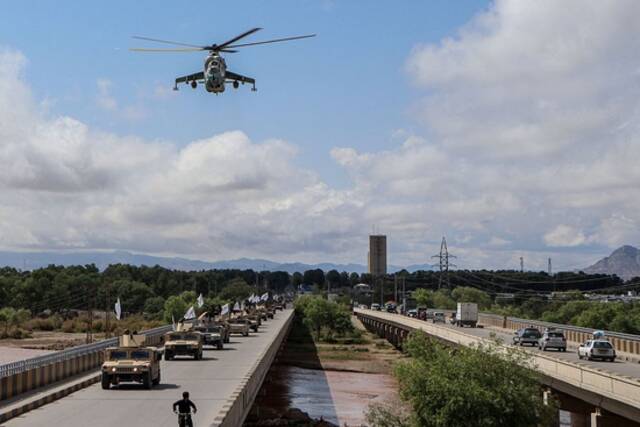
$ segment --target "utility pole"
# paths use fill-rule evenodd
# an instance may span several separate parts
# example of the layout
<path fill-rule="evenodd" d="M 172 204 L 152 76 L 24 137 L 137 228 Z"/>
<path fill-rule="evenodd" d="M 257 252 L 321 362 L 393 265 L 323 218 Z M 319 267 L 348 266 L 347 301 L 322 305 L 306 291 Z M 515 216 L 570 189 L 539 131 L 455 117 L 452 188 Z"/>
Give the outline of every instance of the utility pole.
<path fill-rule="evenodd" d="M 456 265 L 450 263 L 449 260 L 451 258 L 456 258 L 456 256 L 450 254 L 448 251 L 446 240 L 444 236 L 443 236 L 441 244 L 440 253 L 432 256 L 431 258 L 439 258 L 439 267 L 440 273 L 439 278 L 438 289 L 442 288 L 443 284 L 443 276 L 445 280 L 445 287 L 450 289 L 449 272 L 449 267 L 456 267 Z"/>
<path fill-rule="evenodd" d="M 548 258 L 548 275 L 551 276 L 552 276 L 552 262 L 551 258 Z"/>
<path fill-rule="evenodd" d="M 398 302 L 398 283 L 397 276 L 398 275 L 394 274 L 394 300 L 397 305 Z"/>
<path fill-rule="evenodd" d="M 524 259 L 521 255 L 520 257 L 520 272 L 523 273 L 524 271 Z"/>
<path fill-rule="evenodd" d="M 105 338 L 109 338 L 110 336 L 110 310 L 111 312 L 110 303 L 110 286 L 111 286 L 110 282 L 108 282 L 106 292 L 106 296 L 105 317 Z"/>
<path fill-rule="evenodd" d="M 406 298 L 405 279 L 406 279 L 404 275 L 402 277 L 402 300 L 403 308 L 402 310 L 403 314 L 406 313 Z"/>
<path fill-rule="evenodd" d="M 381 296 L 380 305 L 381 308 L 384 307 L 384 279 L 380 280 L 379 276 L 378 278 L 377 276 L 377 280 L 380 284 L 381 291 L 380 298 Z"/>
<path fill-rule="evenodd" d="M 92 342 L 92 338 L 93 318 L 93 310 L 92 297 L 90 297 L 87 302 L 88 306 L 88 324 L 86 336 L 86 343 L 88 344 Z"/>

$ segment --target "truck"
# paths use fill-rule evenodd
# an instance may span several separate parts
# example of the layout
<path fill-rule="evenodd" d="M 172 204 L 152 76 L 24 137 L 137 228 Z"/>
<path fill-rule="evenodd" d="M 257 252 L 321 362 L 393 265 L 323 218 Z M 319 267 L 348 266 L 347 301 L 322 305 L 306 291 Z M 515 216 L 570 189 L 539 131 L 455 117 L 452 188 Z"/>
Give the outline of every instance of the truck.
<path fill-rule="evenodd" d="M 141 335 L 125 334 L 119 338 L 118 346 L 106 348 L 104 355 L 104 362 L 101 368 L 101 385 L 103 389 L 108 389 L 113 385 L 117 385 L 123 382 L 135 382 L 143 384 L 144 388 L 149 389 L 153 386 L 160 383 L 160 363 L 161 353 L 155 346 L 145 346 L 145 336 Z"/>
<path fill-rule="evenodd" d="M 469 326 L 474 328 L 477 326 L 478 318 L 478 307 L 476 303 L 471 303 L 459 302 L 457 304 L 457 308 L 455 320 L 455 325 L 459 327 Z"/>
<path fill-rule="evenodd" d="M 175 356 L 191 356 L 195 360 L 201 360 L 203 356 L 203 342 L 204 344 L 203 334 L 189 327 L 182 328 L 178 327 L 178 330 L 165 334 L 164 343 L 164 358 L 168 361 L 173 360 Z"/>

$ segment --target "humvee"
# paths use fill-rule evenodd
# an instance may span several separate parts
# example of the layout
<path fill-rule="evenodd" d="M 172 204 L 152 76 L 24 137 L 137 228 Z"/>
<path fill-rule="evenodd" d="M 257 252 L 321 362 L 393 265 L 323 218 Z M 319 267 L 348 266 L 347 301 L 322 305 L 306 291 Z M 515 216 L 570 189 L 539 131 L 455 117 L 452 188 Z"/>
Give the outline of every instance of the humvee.
<path fill-rule="evenodd" d="M 248 336 L 251 325 L 249 320 L 245 318 L 233 318 L 228 320 L 229 328 L 231 334 L 241 334 L 244 336 Z"/>
<path fill-rule="evenodd" d="M 144 347 L 145 335 L 134 335 L 128 334 L 120 337 L 118 346 L 107 348 L 104 355 L 104 362 L 101 369 L 102 375 L 102 379 L 101 384 L 103 389 L 109 389 L 112 384 L 116 385 L 122 382 L 135 382 L 142 383 L 145 388 L 149 389 L 154 385 L 159 384 L 161 376 L 160 369 L 160 364 L 161 354 L 156 347 L 148 346 Z"/>
<path fill-rule="evenodd" d="M 221 331 L 223 339 L 223 341 L 225 344 L 230 342 L 230 333 L 229 326 L 226 321 L 219 320 L 217 320 L 210 323 L 213 325 L 219 326 L 222 328 Z"/>
<path fill-rule="evenodd" d="M 223 326 L 211 323 L 206 323 L 208 324 L 203 324 L 196 327 L 195 330 L 203 335 L 203 345 L 209 345 L 215 347 L 219 350 L 223 349 L 225 331 Z"/>
<path fill-rule="evenodd" d="M 191 356 L 196 360 L 202 359 L 203 353 L 203 336 L 200 332 L 192 330 L 191 325 L 179 325 L 178 330 L 165 334 L 164 347 L 165 348 L 164 352 L 165 360 L 170 361 L 176 356 L 180 356 L 184 355 Z"/>
<path fill-rule="evenodd" d="M 254 313 L 246 315 L 245 317 L 249 320 L 251 329 L 253 329 L 255 333 L 256 332 L 258 331 L 258 327 L 261 326 L 262 322 L 261 316 L 259 313 L 255 312 Z"/>

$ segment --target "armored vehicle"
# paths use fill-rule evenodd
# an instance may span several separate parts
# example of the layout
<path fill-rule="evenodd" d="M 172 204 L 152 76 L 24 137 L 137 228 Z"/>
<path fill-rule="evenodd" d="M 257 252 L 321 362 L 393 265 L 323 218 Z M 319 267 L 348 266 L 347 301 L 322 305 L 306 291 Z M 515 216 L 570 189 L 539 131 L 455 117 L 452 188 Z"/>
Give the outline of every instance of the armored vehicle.
<path fill-rule="evenodd" d="M 241 334 L 244 336 L 248 336 L 251 325 L 250 321 L 245 318 L 232 318 L 228 322 L 230 329 L 230 334 Z"/>
<path fill-rule="evenodd" d="M 133 382 L 142 383 L 145 388 L 149 389 L 154 385 L 159 384 L 161 376 L 160 369 L 160 364 L 161 354 L 156 347 L 144 346 L 145 339 L 145 335 L 134 335 L 128 334 L 120 337 L 118 346 L 105 349 L 104 362 L 101 369 L 102 375 L 102 389 L 109 389 L 112 384 L 117 385 L 122 382 Z"/>
<path fill-rule="evenodd" d="M 178 331 L 170 332 L 165 335 L 165 360 L 171 360 L 176 356 L 192 356 L 196 360 L 202 359 L 203 351 L 203 342 L 204 342 L 202 333 L 190 329 L 186 330 L 180 327 Z"/>
<path fill-rule="evenodd" d="M 209 345 L 215 347 L 219 350 L 223 349 L 225 329 L 223 326 L 211 323 L 196 326 L 195 330 L 203 335 L 203 345 Z"/>

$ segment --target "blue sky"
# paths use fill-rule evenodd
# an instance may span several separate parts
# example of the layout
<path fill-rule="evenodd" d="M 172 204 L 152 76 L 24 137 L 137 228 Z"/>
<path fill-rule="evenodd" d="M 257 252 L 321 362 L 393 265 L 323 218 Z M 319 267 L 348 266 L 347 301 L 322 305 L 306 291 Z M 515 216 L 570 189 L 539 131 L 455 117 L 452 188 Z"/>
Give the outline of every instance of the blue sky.
<path fill-rule="evenodd" d="M 403 1 L 290 0 L 241 2 L 193 1 L 189 5 L 152 1 L 71 2 L 37 1 L 3 2 L 0 28 L 0 250 L 118 250 L 216 260 L 251 256 L 285 262 L 366 262 L 367 235 L 373 228 L 389 237 L 389 263 L 403 265 L 428 263 L 445 235 L 460 268 L 518 268 L 520 255 L 528 268 L 545 270 L 549 256 L 558 269 L 583 268 L 622 244 L 640 244 L 640 106 L 640 26 L 640 2 L 587 0 Z M 229 69 L 257 78 L 258 93 L 246 87 L 218 96 L 184 87 L 176 93 L 171 90 L 174 77 L 202 70 L 203 54 L 143 54 L 128 52 L 129 47 L 154 45 L 130 38 L 139 35 L 201 44 L 221 42 L 257 25 L 264 28 L 246 42 L 317 32 L 313 39 L 250 48 L 226 56 Z"/>
<path fill-rule="evenodd" d="M 52 111 L 73 116 L 97 128 L 121 134 L 130 134 L 182 144 L 228 130 L 242 129 L 253 139 L 281 138 L 296 144 L 301 151 L 297 161 L 303 167 L 312 168 L 331 184 L 344 187 L 347 178 L 331 159 L 329 151 L 332 147 L 348 145 L 360 150 L 387 149 L 398 143 L 391 138 L 395 129 L 411 129 L 417 126 L 411 115 L 411 105 L 420 89 L 411 84 L 404 67 L 411 49 L 419 43 L 435 42 L 450 34 L 487 4 L 480 1 L 400 1 L 396 2 L 291 0 L 244 2 L 242 7 L 227 2 L 193 1 L 186 7 L 175 3 L 151 1 L 111 1 L 106 3 L 21 1 L 4 3 L 0 43 L 21 51 L 28 59 L 26 75 L 37 97 L 53 100 Z M 168 93 L 165 99 L 154 98 L 156 88 L 171 89 L 173 77 L 201 70 L 204 55 L 200 53 L 174 54 L 138 54 L 127 51 L 128 47 L 153 45 L 129 38 L 138 35 L 202 44 L 223 41 L 255 25 L 265 29 L 246 41 L 309 33 L 319 34 L 315 39 L 245 49 L 241 53 L 227 55 L 229 69 L 257 78 L 259 92 L 253 93 L 246 88 L 219 96 L 184 88 L 176 94 Z M 95 105 L 97 78 L 111 81 L 111 93 L 118 103 L 144 111 L 143 118 L 127 119 L 108 114 Z"/>

